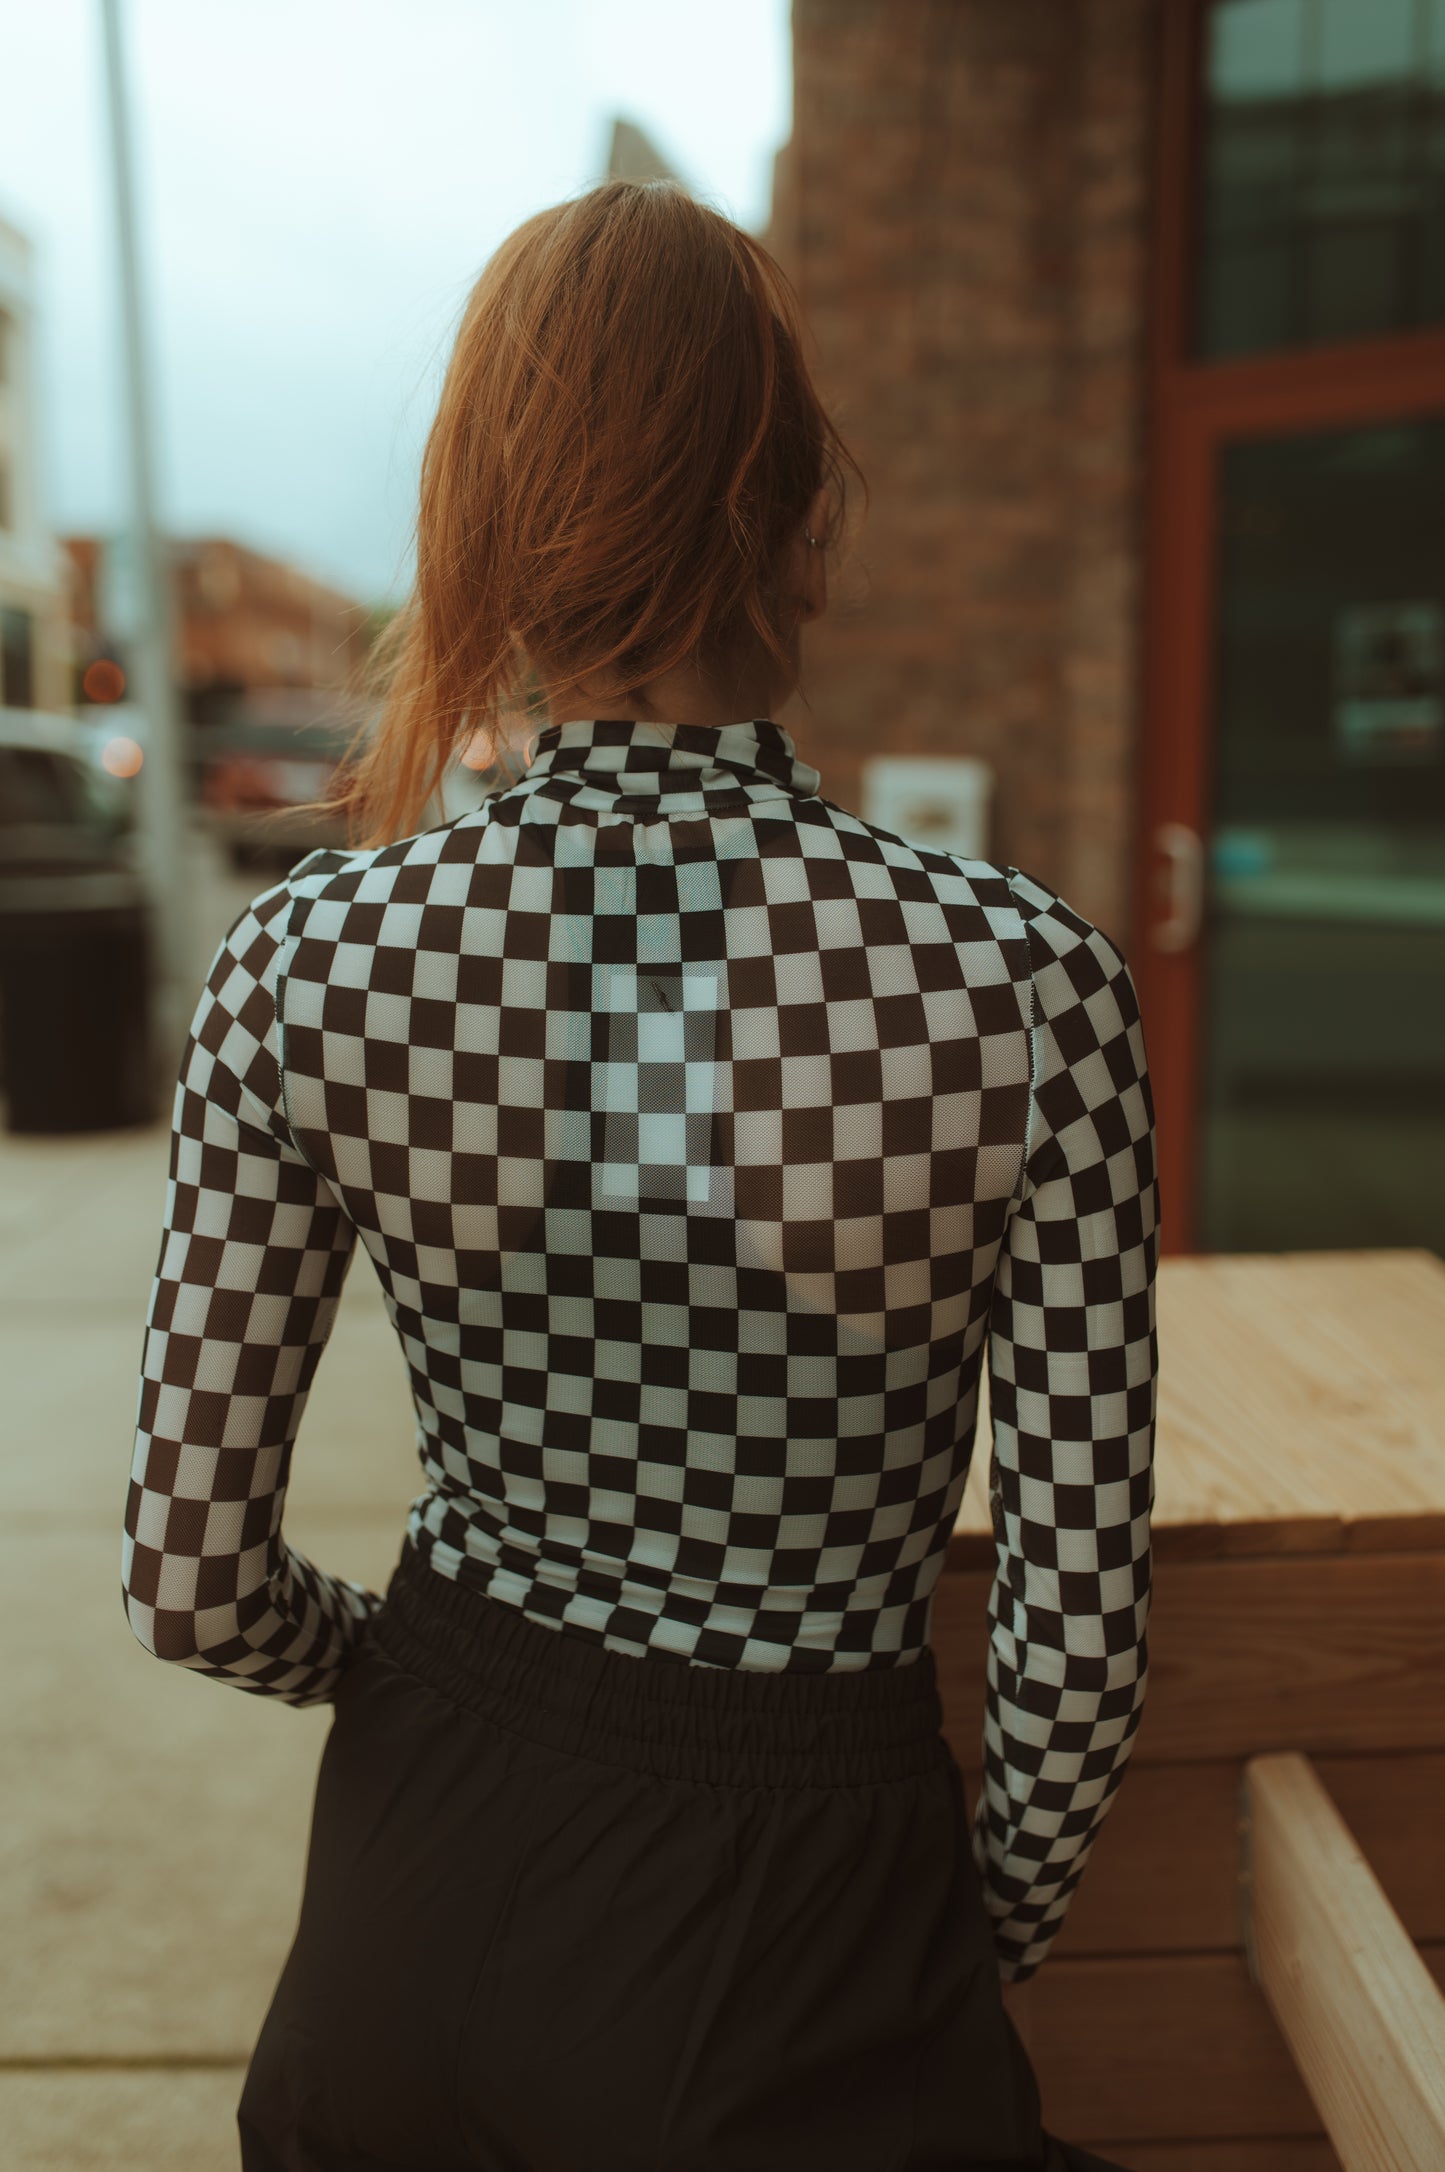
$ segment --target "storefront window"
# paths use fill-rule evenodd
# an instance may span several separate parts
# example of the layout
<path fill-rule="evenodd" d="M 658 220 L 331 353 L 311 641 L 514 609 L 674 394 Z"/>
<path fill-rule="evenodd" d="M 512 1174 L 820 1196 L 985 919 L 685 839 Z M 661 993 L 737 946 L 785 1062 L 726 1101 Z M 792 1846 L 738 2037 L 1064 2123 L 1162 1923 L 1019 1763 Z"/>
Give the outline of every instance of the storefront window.
<path fill-rule="evenodd" d="M 1197 348 L 1204 356 L 1224 356 L 1370 337 L 1445 322 L 1445 0 L 1212 0 L 1205 17 Z"/>

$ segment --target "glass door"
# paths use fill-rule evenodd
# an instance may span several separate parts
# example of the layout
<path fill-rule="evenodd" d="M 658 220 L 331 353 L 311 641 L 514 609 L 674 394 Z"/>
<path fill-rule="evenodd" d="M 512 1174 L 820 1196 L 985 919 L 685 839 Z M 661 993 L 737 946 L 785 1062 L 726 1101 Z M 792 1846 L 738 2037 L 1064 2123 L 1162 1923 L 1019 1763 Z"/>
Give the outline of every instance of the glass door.
<path fill-rule="evenodd" d="M 1138 977 L 1158 1101 L 1163 1249 L 1237 1251 L 1423 1246 L 1445 1256 L 1445 0 L 1183 0 L 1163 11 L 1151 378 L 1153 388 Z"/>
<path fill-rule="evenodd" d="M 1445 416 L 1234 442 L 1218 452 L 1211 793 L 1207 834 L 1208 893 L 1200 1043 L 1197 1245 L 1205 1251 L 1427 1245 L 1445 1254 Z"/>

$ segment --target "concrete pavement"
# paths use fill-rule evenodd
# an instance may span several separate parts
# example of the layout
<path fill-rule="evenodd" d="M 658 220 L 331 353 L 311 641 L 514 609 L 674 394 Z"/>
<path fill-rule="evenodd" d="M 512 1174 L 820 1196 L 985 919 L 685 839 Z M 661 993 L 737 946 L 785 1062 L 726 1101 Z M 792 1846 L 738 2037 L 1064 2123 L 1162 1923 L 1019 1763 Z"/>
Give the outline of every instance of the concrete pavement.
<path fill-rule="evenodd" d="M 0 1616 L 4 1755 L 0 1776 L 0 2120 L 5 2172 L 219 2172 L 239 2165 L 234 2112 L 246 2061 L 295 1929 L 314 1778 L 330 1710 L 297 1711 L 157 1662 L 131 1637 L 120 1599 L 120 1547 L 144 1310 L 157 1248 L 166 1174 L 166 1131 L 160 1128 L 70 1140 L 0 1137 Z M 382 1587 L 399 1550 L 406 1509 L 420 1486 L 405 1371 L 367 1259 L 358 1254 L 298 1445 L 286 1515 L 288 1534 L 329 1568 Z"/>

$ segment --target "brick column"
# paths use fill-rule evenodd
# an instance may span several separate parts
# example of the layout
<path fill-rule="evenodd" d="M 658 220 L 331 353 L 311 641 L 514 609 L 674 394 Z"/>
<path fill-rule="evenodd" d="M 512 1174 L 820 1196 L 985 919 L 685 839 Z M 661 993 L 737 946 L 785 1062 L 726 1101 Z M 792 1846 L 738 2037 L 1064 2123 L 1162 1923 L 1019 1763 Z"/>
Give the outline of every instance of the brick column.
<path fill-rule="evenodd" d="M 810 641 L 809 708 L 793 704 L 786 719 L 835 800 L 857 806 L 860 764 L 870 752 L 977 753 L 997 776 L 992 855 L 1034 870 L 1127 946 L 1137 727 L 1145 242 L 1153 0 L 794 0 L 795 130 L 780 164 L 772 242 L 803 296 L 822 387 L 869 480 L 874 500 L 854 558 L 835 585 L 835 611 Z"/>

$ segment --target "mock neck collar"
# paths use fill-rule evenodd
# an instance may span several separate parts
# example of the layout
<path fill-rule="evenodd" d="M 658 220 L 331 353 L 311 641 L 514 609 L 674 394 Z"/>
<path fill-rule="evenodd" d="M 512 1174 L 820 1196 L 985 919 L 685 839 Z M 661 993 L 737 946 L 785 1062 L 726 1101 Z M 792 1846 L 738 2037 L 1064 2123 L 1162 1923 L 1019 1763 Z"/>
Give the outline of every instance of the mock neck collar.
<path fill-rule="evenodd" d="M 718 812 L 768 798 L 813 796 L 821 784 L 818 772 L 799 760 L 789 733 L 770 719 L 753 719 L 713 728 L 634 721 L 570 721 L 543 727 L 530 741 L 531 761 L 521 788 L 541 790 L 593 811 L 624 804 L 628 813 Z"/>

